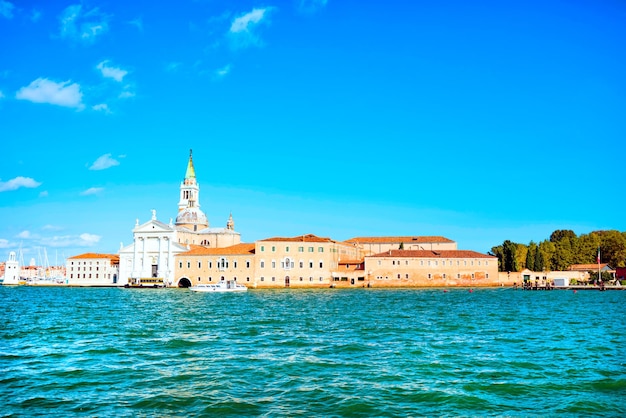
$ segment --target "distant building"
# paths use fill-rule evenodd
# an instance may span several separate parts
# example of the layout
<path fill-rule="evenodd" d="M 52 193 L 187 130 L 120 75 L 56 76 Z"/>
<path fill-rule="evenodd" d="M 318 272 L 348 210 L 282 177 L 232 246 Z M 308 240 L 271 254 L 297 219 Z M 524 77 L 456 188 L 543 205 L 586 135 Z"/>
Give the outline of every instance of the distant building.
<path fill-rule="evenodd" d="M 86 253 L 68 258 L 66 259 L 66 284 L 76 286 L 119 286 L 119 256 L 112 254 Z"/>
<path fill-rule="evenodd" d="M 366 282 L 375 287 L 426 287 L 449 286 L 491 286 L 499 284 L 498 263 L 497 257 L 466 250 L 440 250 L 436 251 L 422 250 L 389 250 L 385 252 L 365 257 Z"/>
<path fill-rule="evenodd" d="M 379 237 L 357 237 L 347 240 L 346 243 L 353 244 L 362 251 L 364 255 L 378 254 L 390 250 L 396 250 L 400 249 L 407 250 L 456 250 L 457 246 L 456 242 L 444 237 L 438 236 L 381 236 Z"/>
<path fill-rule="evenodd" d="M 135 284 L 147 279 L 161 281 L 167 286 L 173 286 L 177 284 L 174 265 L 174 256 L 189 251 L 192 245 L 217 248 L 235 245 L 240 243 L 240 234 L 234 231 L 234 222 L 231 214 L 224 228 L 210 228 L 208 219 L 200 208 L 199 199 L 199 185 L 196 180 L 196 176 L 191 151 L 185 175 L 180 187 L 180 196 L 178 206 L 178 213 L 175 224 L 170 220 L 169 224 L 158 221 L 156 215 L 156 211 L 152 210 L 152 219 L 140 225 L 137 219 L 133 233 L 133 243 L 127 246 L 121 246 L 119 253 L 120 261 L 119 268 L 120 286 L 131 282 Z"/>

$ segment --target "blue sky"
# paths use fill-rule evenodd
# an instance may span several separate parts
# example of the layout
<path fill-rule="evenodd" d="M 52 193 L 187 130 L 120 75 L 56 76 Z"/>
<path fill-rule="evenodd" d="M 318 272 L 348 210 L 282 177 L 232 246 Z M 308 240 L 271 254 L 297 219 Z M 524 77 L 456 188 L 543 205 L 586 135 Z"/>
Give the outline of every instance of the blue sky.
<path fill-rule="evenodd" d="M 193 0 L 155 4 L 147 1 L 0 1 L 0 255 L 21 247 L 27 260 L 45 247 L 49 257 L 58 259 L 87 252 L 117 252 L 121 243 L 130 244 L 135 219 L 149 221 L 153 208 L 162 222 L 176 216 L 179 186 L 184 176 L 189 149 L 193 149 L 202 207 L 214 227 L 224 226 L 231 212 L 243 241 L 311 233 L 339 240 L 372 235 L 442 235 L 458 242 L 459 248 L 485 252 L 506 239 L 524 243 L 543 240 L 555 229 L 573 229 L 578 235 L 600 229 L 626 230 L 623 157 L 626 146 L 626 4 L 622 1 L 510 1 L 365 2 L 328 0 L 242 1 Z"/>

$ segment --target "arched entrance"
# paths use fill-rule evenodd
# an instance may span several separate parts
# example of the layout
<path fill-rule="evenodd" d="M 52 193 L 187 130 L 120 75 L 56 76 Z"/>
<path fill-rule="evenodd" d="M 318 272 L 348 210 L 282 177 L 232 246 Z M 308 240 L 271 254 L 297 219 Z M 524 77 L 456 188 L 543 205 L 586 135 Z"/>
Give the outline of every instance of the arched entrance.
<path fill-rule="evenodd" d="M 186 278 L 183 278 L 179 280 L 178 285 L 179 288 L 187 288 L 191 287 L 191 282 L 190 280 Z"/>
<path fill-rule="evenodd" d="M 290 287 L 290 278 L 291 277 L 287 276 L 285 278 L 285 287 Z"/>

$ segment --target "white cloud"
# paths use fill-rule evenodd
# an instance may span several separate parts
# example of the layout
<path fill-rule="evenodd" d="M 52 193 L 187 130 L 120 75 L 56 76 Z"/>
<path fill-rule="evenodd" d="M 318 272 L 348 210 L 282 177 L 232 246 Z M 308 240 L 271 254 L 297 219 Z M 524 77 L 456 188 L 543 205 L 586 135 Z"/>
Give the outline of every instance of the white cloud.
<path fill-rule="evenodd" d="M 299 0 L 297 7 L 298 11 L 302 13 L 313 13 L 323 8 L 328 4 L 328 0 Z"/>
<path fill-rule="evenodd" d="M 92 187 L 80 193 L 81 196 L 85 196 L 94 195 L 101 193 L 104 189 L 103 188 L 93 187 Z"/>
<path fill-rule="evenodd" d="M 171 62 L 166 65 L 165 71 L 170 72 L 175 72 L 181 67 L 182 63 L 176 62 Z"/>
<path fill-rule="evenodd" d="M 49 224 L 45 225 L 41 228 L 41 229 L 45 231 L 59 231 L 63 229 L 62 227 Z"/>
<path fill-rule="evenodd" d="M 42 15 L 42 13 L 40 10 L 34 9 L 31 14 L 31 21 L 36 22 L 37 22 L 41 19 Z"/>
<path fill-rule="evenodd" d="M 32 238 L 30 231 L 26 230 L 25 230 L 21 232 L 15 237 L 23 239 L 28 239 Z"/>
<path fill-rule="evenodd" d="M 10 248 L 10 244 L 8 240 L 4 239 L 0 239 L 0 248 L 4 249 L 9 248 Z"/>
<path fill-rule="evenodd" d="M 84 108 L 82 101 L 82 94 L 79 84 L 68 81 L 57 83 L 45 78 L 38 78 L 25 87 L 22 87 L 16 94 L 16 99 L 28 100 L 37 103 L 47 103 L 62 106 L 80 109 Z"/>
<path fill-rule="evenodd" d="M 108 66 L 109 61 L 106 60 L 99 63 L 97 67 L 101 72 L 102 76 L 106 78 L 111 78 L 120 83 L 124 77 L 129 72 L 118 67 Z"/>
<path fill-rule="evenodd" d="M 116 160 L 111 157 L 112 153 L 108 153 L 101 156 L 89 167 L 89 170 L 102 170 L 121 164 Z"/>
<path fill-rule="evenodd" d="M 69 235 L 48 237 L 40 239 L 40 244 L 46 247 L 70 247 L 74 246 L 83 247 L 89 247 L 93 246 L 99 242 L 102 237 L 97 235 L 86 233 L 78 235 Z"/>
<path fill-rule="evenodd" d="M 39 197 L 47 197 L 49 195 L 48 191 L 42 191 L 41 193 L 40 191 Z"/>
<path fill-rule="evenodd" d="M 222 78 L 229 74 L 231 70 L 231 66 L 230 64 L 215 71 L 215 76 L 218 78 Z"/>
<path fill-rule="evenodd" d="M 34 180 L 34 179 L 26 177 L 19 176 L 6 182 L 0 182 L 0 192 L 16 190 L 22 187 L 29 188 L 35 188 L 42 184 Z"/>
<path fill-rule="evenodd" d="M 127 22 L 129 24 L 134 26 L 141 32 L 143 32 L 143 22 L 141 17 L 139 17 L 137 18 Z"/>
<path fill-rule="evenodd" d="M 13 10 L 15 6 L 11 3 L 7 1 L 3 0 L 0 0 L 0 16 L 2 16 L 10 20 L 13 16 Z"/>
<path fill-rule="evenodd" d="M 125 99 L 135 97 L 136 95 L 135 93 L 127 90 L 125 90 L 121 92 L 118 97 L 121 99 Z"/>
<path fill-rule="evenodd" d="M 84 233 L 79 236 L 81 245 L 87 246 L 91 246 L 97 244 L 100 240 L 101 238 L 102 237 L 94 234 Z"/>
<path fill-rule="evenodd" d="M 100 111 L 104 112 L 108 114 L 112 113 L 109 108 L 107 104 L 101 103 L 103 104 L 99 104 L 92 106 L 92 109 L 96 111 Z"/>
<path fill-rule="evenodd" d="M 235 48 L 241 48 L 254 45 L 260 45 L 261 41 L 256 32 L 256 28 L 262 23 L 267 22 L 267 17 L 272 8 L 268 8 L 258 9 L 256 8 L 249 12 L 239 17 L 235 18 L 232 22 L 229 30 L 229 34 L 231 38 L 231 45 Z"/>
<path fill-rule="evenodd" d="M 60 17 L 60 33 L 61 37 L 88 43 L 93 43 L 97 37 L 108 31 L 108 17 L 100 12 L 98 8 L 94 8 L 90 10 L 83 10 L 82 5 L 78 4 L 69 6 L 65 9 Z"/>

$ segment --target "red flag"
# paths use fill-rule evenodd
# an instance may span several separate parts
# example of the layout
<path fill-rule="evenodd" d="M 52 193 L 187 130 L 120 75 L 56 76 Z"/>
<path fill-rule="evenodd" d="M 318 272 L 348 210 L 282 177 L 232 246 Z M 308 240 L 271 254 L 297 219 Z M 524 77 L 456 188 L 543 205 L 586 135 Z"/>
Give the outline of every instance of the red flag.
<path fill-rule="evenodd" d="M 598 247 L 597 259 L 597 263 L 600 264 L 600 247 Z"/>

